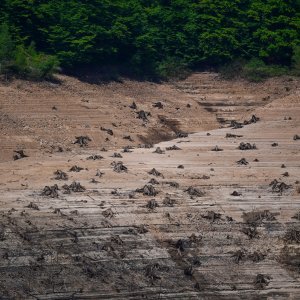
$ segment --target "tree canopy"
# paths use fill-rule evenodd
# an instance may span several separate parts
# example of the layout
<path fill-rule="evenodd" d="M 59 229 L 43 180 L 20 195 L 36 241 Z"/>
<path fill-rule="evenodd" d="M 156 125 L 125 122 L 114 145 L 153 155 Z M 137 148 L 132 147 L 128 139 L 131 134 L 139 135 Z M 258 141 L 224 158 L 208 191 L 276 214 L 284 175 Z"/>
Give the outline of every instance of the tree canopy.
<path fill-rule="evenodd" d="M 62 67 L 69 68 L 90 64 L 96 65 L 113 64 L 125 64 L 142 73 L 155 73 L 169 66 L 184 65 L 192 68 L 202 66 L 219 66 L 241 58 L 247 59 L 258 58 L 268 64 L 291 65 L 294 51 L 299 44 L 300 30 L 300 0 L 112 0 L 70 0 L 66 1 L 56 0 L 1 0 L 0 5 L 0 20 L 7 25 L 15 43 L 27 46 L 34 42 L 37 50 L 57 57 Z"/>

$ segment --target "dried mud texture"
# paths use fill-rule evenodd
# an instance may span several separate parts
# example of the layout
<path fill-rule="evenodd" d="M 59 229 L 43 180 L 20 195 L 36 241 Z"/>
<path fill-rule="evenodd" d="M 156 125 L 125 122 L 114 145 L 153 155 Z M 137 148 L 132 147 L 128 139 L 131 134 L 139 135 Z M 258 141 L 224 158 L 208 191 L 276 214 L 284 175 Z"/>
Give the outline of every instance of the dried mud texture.
<path fill-rule="evenodd" d="M 300 299 L 299 246 L 299 206 L 300 151 L 298 141 L 292 137 L 300 131 L 300 93 L 294 89 L 295 81 L 269 81 L 260 85 L 233 82 L 225 83 L 212 73 L 192 75 L 187 81 L 159 86 L 140 83 L 124 82 L 122 92 L 119 84 L 113 83 L 99 87 L 85 84 L 63 77 L 63 87 L 55 86 L 29 83 L 18 88 L 15 83 L 1 87 L 2 109 L 11 116 L 1 119 L 1 129 L 7 138 L 3 145 L 9 156 L 0 165 L 0 296 L 4 299 L 224 299 Z M 197 132 L 188 136 L 156 144 L 152 149 L 147 146 L 131 149 L 131 153 L 122 153 L 122 163 L 114 162 L 113 153 L 119 153 L 128 141 L 122 138 L 130 134 L 136 140 L 135 132 L 125 132 L 136 126 L 144 136 L 153 125 L 159 129 L 165 126 L 158 121 L 157 112 L 174 113 L 180 122 L 182 132 Z M 34 136 L 42 138 L 47 129 L 52 140 L 71 151 L 56 152 L 36 145 Z M 241 152 L 249 165 L 238 166 L 236 162 L 241 158 L 239 135 L 257 146 L 257 150 Z M 85 170 L 80 172 L 67 172 L 67 181 L 56 181 L 53 174 L 58 170 L 69 170 L 73 166 L 81 166 Z M 130 105 L 135 100 L 138 109 L 152 112 L 145 127 Z M 72 144 L 74 136 L 91 136 L 88 148 Z M 12 161 L 12 149 L 24 149 L 29 158 Z M 154 168 L 165 176 L 158 184 L 148 183 L 154 175 L 147 173 Z M 161 155 L 152 152 L 157 148 L 165 149 L 179 143 L 181 151 L 169 151 Z M 109 128 L 116 122 L 111 142 L 104 142 L 107 135 L 100 127 Z M 100 160 L 85 159 L 103 147 L 107 149 Z M 39 118 L 56 114 L 60 117 L 52 123 L 40 123 Z M 32 104 L 41 95 L 49 100 L 49 105 L 36 106 Z M 229 129 L 231 119 L 243 124 L 243 128 Z M 243 120 L 251 120 L 253 114 L 261 119 L 257 122 L 245 125 Z M 16 121 L 17 115 L 28 127 L 27 131 Z M 54 123 L 67 125 L 62 129 L 53 130 Z M 163 108 L 151 107 L 158 101 L 163 102 Z M 116 165 L 118 170 L 126 166 L 128 172 L 114 172 Z M 215 129 L 216 117 L 223 128 Z M 285 94 L 285 86 L 291 86 L 290 95 Z M 282 164 L 290 176 L 283 177 Z M 217 144 L 223 152 L 211 151 Z M 100 124 L 102 114 L 110 116 Z M 70 105 L 70 95 L 74 96 L 74 106 Z M 233 134 L 236 138 L 226 138 L 226 133 Z M 50 107 L 54 105 L 58 108 L 54 113 Z M 59 102 L 53 103 L 54 93 Z M 176 114 L 175 103 L 181 112 Z M 279 147 L 270 147 L 276 141 Z M 97 185 L 90 180 L 99 179 Z M 25 104 L 19 109 L 21 99 Z M 97 100 L 101 90 L 104 94 Z M 57 138 L 66 137 L 66 142 Z M 231 195 L 236 190 L 239 196 Z"/>

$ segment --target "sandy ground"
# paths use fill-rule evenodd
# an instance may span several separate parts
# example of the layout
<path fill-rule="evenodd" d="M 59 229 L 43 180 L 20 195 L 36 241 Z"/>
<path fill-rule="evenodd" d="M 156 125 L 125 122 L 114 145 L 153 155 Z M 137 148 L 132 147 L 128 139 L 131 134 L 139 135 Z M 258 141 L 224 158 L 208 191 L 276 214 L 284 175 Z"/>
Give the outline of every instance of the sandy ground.
<path fill-rule="evenodd" d="M 80 82 L 74 78 L 61 77 L 62 84 L 15 82 L 0 87 L 1 111 L 1 130 L 4 140 L 1 148 L 0 179 L 0 257 L 0 294 L 2 299 L 300 299 L 300 183 L 300 140 L 292 139 L 297 133 L 300 137 L 300 98 L 299 81 L 290 78 L 274 79 L 261 84 L 222 81 L 215 73 L 201 73 L 193 75 L 184 81 L 162 85 L 127 81 L 99 86 Z M 135 147 L 129 152 L 123 153 L 123 146 L 155 141 L 155 133 L 163 131 L 170 138 L 177 132 L 195 132 L 187 137 L 161 142 L 148 149 Z M 250 120 L 253 113 L 261 119 L 257 122 L 234 130 L 228 124 L 230 120 Z M 151 112 L 148 123 L 136 118 L 136 112 L 128 107 L 134 100 L 140 109 Z M 92 141 L 85 148 L 73 144 L 75 135 L 89 135 Z M 54 197 L 42 195 L 43 187 L 57 184 L 59 189 Z M 65 184 L 70 185 L 74 180 L 86 188 L 80 192 L 66 192 Z M 29 157 L 12 161 L 13 150 L 22 148 Z M 121 161 L 127 169 L 124 173 L 115 172 L 112 163 Z M 237 149 L 241 142 L 255 144 L 257 149 L 251 150 Z M 68 180 L 56 180 L 54 173 L 60 169 L 68 175 Z M 161 110 L 151 106 L 158 100 L 165 104 Z M 146 185 L 151 196 L 136 191 Z M 270 183 L 275 179 L 286 184 L 277 184 L 273 191 Z M 69 172 L 74 165 L 84 168 L 79 172 Z M 108 135 L 100 126 L 113 129 L 113 135 Z M 242 157 L 247 161 L 247 165 L 236 164 Z M 103 156 L 96 160 L 86 159 L 92 155 Z M 163 154 L 153 153 L 158 146 L 163 150 Z M 134 142 L 123 139 L 124 135 L 130 135 Z M 166 150 L 175 144 L 180 150 Z M 154 168 L 162 174 L 148 174 Z M 161 122 L 161 115 L 172 122 Z M 212 151 L 216 146 L 223 151 Z M 238 137 L 225 137 L 229 133 Z M 112 157 L 118 152 L 122 157 Z M 100 177 L 95 175 L 100 172 L 105 173 Z M 58 153 L 57 146 L 64 150 Z M 100 151 L 104 146 L 108 151 Z M 282 192 L 276 190 L 282 186 Z"/>

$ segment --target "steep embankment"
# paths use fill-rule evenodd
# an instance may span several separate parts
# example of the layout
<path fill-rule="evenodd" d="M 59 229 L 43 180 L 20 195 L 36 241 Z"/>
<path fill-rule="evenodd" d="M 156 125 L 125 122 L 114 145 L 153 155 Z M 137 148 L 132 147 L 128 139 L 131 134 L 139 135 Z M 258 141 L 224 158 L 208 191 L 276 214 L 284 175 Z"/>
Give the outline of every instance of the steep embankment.
<path fill-rule="evenodd" d="M 137 82 L 126 80 L 122 83 L 114 83 L 99 85 L 89 84 L 70 77 L 60 76 L 61 84 L 47 83 L 35 83 L 17 80 L 8 84 L 0 83 L 0 129 L 2 137 L 0 156 L 0 161 L 11 160 L 13 150 L 24 148 L 31 156 L 45 152 L 57 151 L 59 146 L 64 150 L 74 149 L 73 142 L 76 136 L 87 135 L 93 140 L 88 144 L 91 149 L 109 148 L 157 142 L 175 137 L 176 131 L 195 132 L 217 128 L 227 119 L 241 118 L 246 112 L 275 99 L 293 93 L 299 81 L 286 79 L 271 80 L 262 84 L 251 84 L 244 82 L 234 82 L 221 80 L 218 75 L 213 73 L 198 73 L 191 76 L 184 81 L 166 84 L 158 84 L 146 82 Z M 137 118 L 137 112 L 143 110 L 151 113 L 147 122 Z M 101 130 L 101 127 L 113 130 L 113 136 Z M 133 101 L 138 105 L 136 110 L 129 108 Z M 163 108 L 152 107 L 157 102 L 162 102 Z M 130 135 L 134 142 L 123 138 Z"/>
<path fill-rule="evenodd" d="M 130 153 L 114 149 L 104 152 L 92 145 L 84 148 L 68 143 L 73 152 L 52 153 L 42 156 L 29 149 L 30 158 L 0 163 L 0 204 L 1 209 L 0 232 L 0 294 L 7 299 L 197 299 L 259 299 L 263 298 L 296 299 L 300 298 L 299 253 L 300 234 L 299 219 L 300 201 L 300 140 L 293 140 L 295 134 L 300 135 L 300 96 L 294 82 L 284 81 L 274 81 L 261 85 L 247 86 L 242 83 L 227 83 L 215 78 L 215 74 L 196 74 L 183 83 L 167 87 L 174 93 L 187 87 L 189 103 L 194 107 L 196 102 L 205 97 L 198 109 L 199 115 L 191 109 L 194 115 L 191 122 L 202 121 L 202 113 L 215 124 L 214 117 L 200 108 L 214 109 L 220 118 L 249 120 L 254 112 L 261 120 L 235 130 L 222 123 L 223 128 L 192 134 L 187 137 L 161 143 L 150 149 L 132 149 Z M 257 149 L 247 150 L 238 149 L 241 142 L 255 144 Z M 114 162 L 122 161 L 128 171 L 118 173 Z M 209 92 L 202 78 L 216 79 Z M 52 197 L 42 194 L 45 185 L 52 186 Z M 55 180 L 57 170 L 65 172 L 66 180 Z M 119 131 L 112 139 L 122 142 L 123 131 Z M 84 168 L 79 172 L 71 172 L 70 168 L 75 165 Z M 154 117 L 151 98 L 146 106 Z M 153 153 L 157 146 L 164 150 L 163 154 Z M 243 157 L 248 164 L 242 166 L 237 163 Z M 70 132 L 70 139 L 78 129 L 74 126 Z M 102 155 L 95 160 L 88 159 L 91 155 Z M 117 95 L 117 84 L 113 84 L 116 97 L 126 97 Z M 291 91 L 286 91 L 285 85 L 291 84 Z M 242 106 L 243 101 L 256 106 Z M 224 103 L 231 105 L 224 106 L 220 100 L 223 94 Z M 128 105 L 134 96 L 127 97 Z M 223 151 L 212 151 L 216 146 Z M 74 180 L 82 185 L 71 185 Z M 131 114 L 126 105 L 124 112 Z M 266 102 L 266 106 L 254 108 Z M 98 129 L 94 129 L 97 133 L 104 134 Z M 173 144 L 181 149 L 174 150 Z"/>

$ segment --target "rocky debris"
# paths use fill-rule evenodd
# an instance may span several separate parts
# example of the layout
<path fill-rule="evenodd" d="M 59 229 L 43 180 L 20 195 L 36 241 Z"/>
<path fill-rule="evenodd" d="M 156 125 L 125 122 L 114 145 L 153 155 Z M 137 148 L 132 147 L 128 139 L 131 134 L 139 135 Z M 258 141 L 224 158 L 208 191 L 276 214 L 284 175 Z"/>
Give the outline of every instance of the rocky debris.
<path fill-rule="evenodd" d="M 62 170 L 58 170 L 54 172 L 55 178 L 55 180 L 68 180 L 68 175 L 64 172 Z"/>
<path fill-rule="evenodd" d="M 150 264 L 145 267 L 145 276 L 151 280 L 151 282 L 161 279 L 161 276 L 158 275 L 159 272 L 168 272 L 169 270 L 170 269 L 166 266 L 162 266 L 158 263 L 152 263 L 154 264 Z"/>
<path fill-rule="evenodd" d="M 163 183 L 166 184 L 170 186 L 175 188 L 179 188 L 179 183 L 178 183 L 174 181 L 168 181 Z"/>
<path fill-rule="evenodd" d="M 87 160 L 100 160 L 104 158 L 100 155 L 92 155 L 88 157 L 87 156 Z"/>
<path fill-rule="evenodd" d="M 293 139 L 294 141 L 299 140 L 300 140 L 300 136 L 296 134 L 297 135 L 294 135 Z"/>
<path fill-rule="evenodd" d="M 194 197 L 192 196 L 198 197 L 202 197 L 206 194 L 199 189 L 195 187 L 191 186 L 186 190 L 184 191 L 187 192 L 190 196 Z"/>
<path fill-rule="evenodd" d="M 102 212 L 102 215 L 106 218 L 113 218 L 115 214 L 112 210 L 113 209 L 109 208 L 108 209 Z"/>
<path fill-rule="evenodd" d="M 254 162 L 258 162 L 260 161 L 256 158 L 252 161 Z"/>
<path fill-rule="evenodd" d="M 175 244 L 176 249 L 177 249 L 181 252 L 183 252 L 188 248 L 190 247 L 190 241 L 188 240 L 183 239 L 179 239 Z"/>
<path fill-rule="evenodd" d="M 176 132 L 176 137 L 179 138 L 187 138 L 188 137 L 188 133 L 182 132 Z"/>
<path fill-rule="evenodd" d="M 162 173 L 158 171 L 154 168 L 148 172 L 148 174 L 159 177 L 160 175 L 160 177 L 164 177 Z"/>
<path fill-rule="evenodd" d="M 217 152 L 222 151 L 224 150 L 220 148 L 216 145 L 214 148 L 213 147 L 211 151 L 216 151 Z"/>
<path fill-rule="evenodd" d="M 232 120 L 230 124 L 230 128 L 231 126 L 234 130 L 235 129 L 243 128 L 243 124 L 238 122 L 234 120 Z"/>
<path fill-rule="evenodd" d="M 121 245 L 125 243 L 124 242 L 120 237 L 119 235 L 113 235 L 111 238 L 111 242 L 117 245 Z"/>
<path fill-rule="evenodd" d="M 141 226 L 137 226 L 136 229 L 139 234 L 144 234 L 149 232 L 149 231 L 145 225 L 139 225 Z"/>
<path fill-rule="evenodd" d="M 107 134 L 111 135 L 112 137 L 114 134 L 112 129 L 108 129 L 103 127 L 99 128 L 102 130 L 100 131 L 104 131 L 108 133 Z"/>
<path fill-rule="evenodd" d="M 65 191 L 64 192 L 65 194 L 69 194 L 72 192 L 70 191 L 77 192 L 83 192 L 87 189 L 86 188 L 82 186 L 79 182 L 74 181 L 69 185 L 67 185 L 67 184 L 62 187 Z"/>
<path fill-rule="evenodd" d="M 102 172 L 98 169 L 97 168 L 96 175 L 94 176 L 102 177 L 105 173 Z"/>
<path fill-rule="evenodd" d="M 245 120 L 244 123 L 244 125 L 248 125 L 254 123 L 256 123 L 261 119 L 255 115 L 252 115 L 251 119 L 249 121 Z"/>
<path fill-rule="evenodd" d="M 201 215 L 201 217 L 209 220 L 212 222 L 214 222 L 216 220 L 222 219 L 221 218 L 222 215 L 220 213 L 216 213 L 213 211 L 208 211 L 206 215 Z"/>
<path fill-rule="evenodd" d="M 289 177 L 289 173 L 288 172 L 284 172 L 282 175 L 282 176 L 287 177 Z"/>
<path fill-rule="evenodd" d="M 148 184 L 143 187 L 144 188 L 136 189 L 137 194 L 138 193 L 143 193 L 143 195 L 150 196 L 156 196 L 158 193 L 153 185 Z"/>
<path fill-rule="evenodd" d="M 192 265 L 189 266 L 187 266 L 184 270 L 184 274 L 187 276 L 191 276 L 189 277 L 193 276 L 194 270 Z"/>
<path fill-rule="evenodd" d="M 234 191 L 230 194 L 233 196 L 241 196 L 242 194 L 236 191 Z"/>
<path fill-rule="evenodd" d="M 154 107 L 156 108 L 163 109 L 164 105 L 163 106 L 162 102 L 159 101 L 159 102 L 154 103 L 153 106 Z"/>
<path fill-rule="evenodd" d="M 240 135 L 239 135 L 228 133 L 227 132 L 225 137 L 228 138 L 239 138 L 244 136 Z"/>
<path fill-rule="evenodd" d="M 282 193 L 286 190 L 290 189 L 291 187 L 291 186 L 286 184 L 286 183 L 279 181 L 275 179 L 276 180 L 274 180 L 268 185 L 271 186 L 272 192 L 279 193 L 282 195 Z"/>
<path fill-rule="evenodd" d="M 107 152 L 108 150 L 107 149 L 103 147 L 103 148 L 100 149 L 101 152 Z"/>
<path fill-rule="evenodd" d="M 128 140 L 131 142 L 135 142 L 134 141 L 130 135 L 126 136 L 124 136 L 123 139 Z"/>
<path fill-rule="evenodd" d="M 58 191 L 59 189 L 56 183 L 55 185 L 51 186 L 45 186 L 41 194 L 41 195 L 46 196 L 53 198 L 57 198 L 58 196 Z"/>
<path fill-rule="evenodd" d="M 233 253 L 232 258 L 233 258 L 235 263 L 238 264 L 239 264 L 239 263 L 245 256 L 245 252 L 242 250 L 237 250 L 237 251 Z"/>
<path fill-rule="evenodd" d="M 39 209 L 38 205 L 32 202 L 31 201 L 27 207 L 32 209 L 35 210 L 39 210 Z"/>
<path fill-rule="evenodd" d="M 279 144 L 275 142 L 270 145 L 273 147 L 277 147 L 278 145 Z"/>
<path fill-rule="evenodd" d="M 238 162 L 237 160 L 237 164 L 242 165 L 248 165 L 249 164 L 245 158 L 240 159 Z"/>
<path fill-rule="evenodd" d="M 122 158 L 122 155 L 120 153 L 116 153 L 116 151 L 112 156 L 112 157 L 117 158 Z"/>
<path fill-rule="evenodd" d="M 125 146 L 123 149 L 123 153 L 130 153 L 134 151 L 130 150 L 134 148 L 131 146 Z"/>
<path fill-rule="evenodd" d="M 281 168 L 286 168 L 285 164 L 283 164 L 282 163 Z"/>
<path fill-rule="evenodd" d="M 152 115 L 151 114 L 150 112 L 145 112 L 144 110 L 140 110 L 142 111 L 137 112 L 137 118 L 140 119 L 141 119 L 145 122 L 149 121 L 148 120 L 148 117 Z"/>
<path fill-rule="evenodd" d="M 163 154 L 166 152 L 164 151 L 159 147 L 157 147 L 155 151 L 152 153 Z"/>
<path fill-rule="evenodd" d="M 300 221 L 300 211 L 298 211 L 292 218 L 297 220 Z"/>
<path fill-rule="evenodd" d="M 155 199 L 151 199 L 153 200 L 149 200 L 147 203 L 146 207 L 152 210 L 156 208 L 157 207 L 159 207 L 159 205 Z"/>
<path fill-rule="evenodd" d="M 75 165 L 71 167 L 69 171 L 72 172 L 81 172 L 79 171 L 83 170 L 83 168 L 76 165 Z"/>
<path fill-rule="evenodd" d="M 120 161 L 118 162 L 112 162 L 111 165 L 113 166 L 113 170 L 118 173 L 124 172 L 128 172 L 128 168 L 123 164 L 124 163 Z"/>
<path fill-rule="evenodd" d="M 242 216 L 243 220 L 248 224 L 255 225 L 259 225 L 261 222 L 266 221 L 274 221 L 276 220 L 275 215 L 276 214 L 272 213 L 268 210 L 263 210 L 265 211 L 254 211 L 246 213 L 244 212 Z"/>
<path fill-rule="evenodd" d="M 166 147 L 167 152 L 168 151 L 177 150 L 182 150 L 182 149 L 175 145 L 168 147 Z"/>
<path fill-rule="evenodd" d="M 92 141 L 88 136 L 78 136 L 74 138 L 76 139 L 75 142 L 72 143 L 77 144 L 78 144 L 81 146 L 79 147 L 88 146 L 88 144 L 91 140 Z"/>
<path fill-rule="evenodd" d="M 251 261 L 255 262 L 259 262 L 263 260 L 264 260 L 266 255 L 261 253 L 262 252 L 256 251 L 253 253 L 248 255 L 248 257 Z"/>
<path fill-rule="evenodd" d="M 170 197 L 167 196 L 163 201 L 163 203 L 165 206 L 172 207 L 174 206 L 176 202 L 175 200 L 170 198 Z"/>
<path fill-rule="evenodd" d="M 252 239 L 258 236 L 258 233 L 256 227 L 245 227 L 243 228 L 242 228 L 241 232 L 242 232 L 248 236 L 250 240 L 251 239 Z"/>
<path fill-rule="evenodd" d="M 147 183 L 154 185 L 158 185 L 160 183 L 154 178 L 153 178 Z"/>
<path fill-rule="evenodd" d="M 17 160 L 28 157 L 24 152 L 24 150 L 14 150 L 13 160 Z"/>
<path fill-rule="evenodd" d="M 138 148 L 147 149 L 153 148 L 153 144 L 140 144 L 139 143 Z"/>
<path fill-rule="evenodd" d="M 300 242 L 300 229 L 293 228 L 289 228 L 285 234 L 284 239 L 286 242 L 291 243 L 295 243 L 299 244 Z"/>
<path fill-rule="evenodd" d="M 98 181 L 93 178 L 92 178 L 90 182 L 90 183 L 97 184 L 100 182 Z"/>
<path fill-rule="evenodd" d="M 135 102 L 133 100 L 133 103 L 128 107 L 135 110 L 137 109 L 137 106 Z"/>
<path fill-rule="evenodd" d="M 268 287 L 271 278 L 272 277 L 264 275 L 262 274 L 258 274 L 255 279 L 253 283 L 256 289 L 264 289 L 267 285 Z"/>
<path fill-rule="evenodd" d="M 240 150 L 256 150 L 257 148 L 255 144 L 253 144 L 241 142 L 238 148 Z"/>
<path fill-rule="evenodd" d="M 178 165 L 177 168 L 182 169 L 184 169 L 184 166 L 182 165 Z"/>

